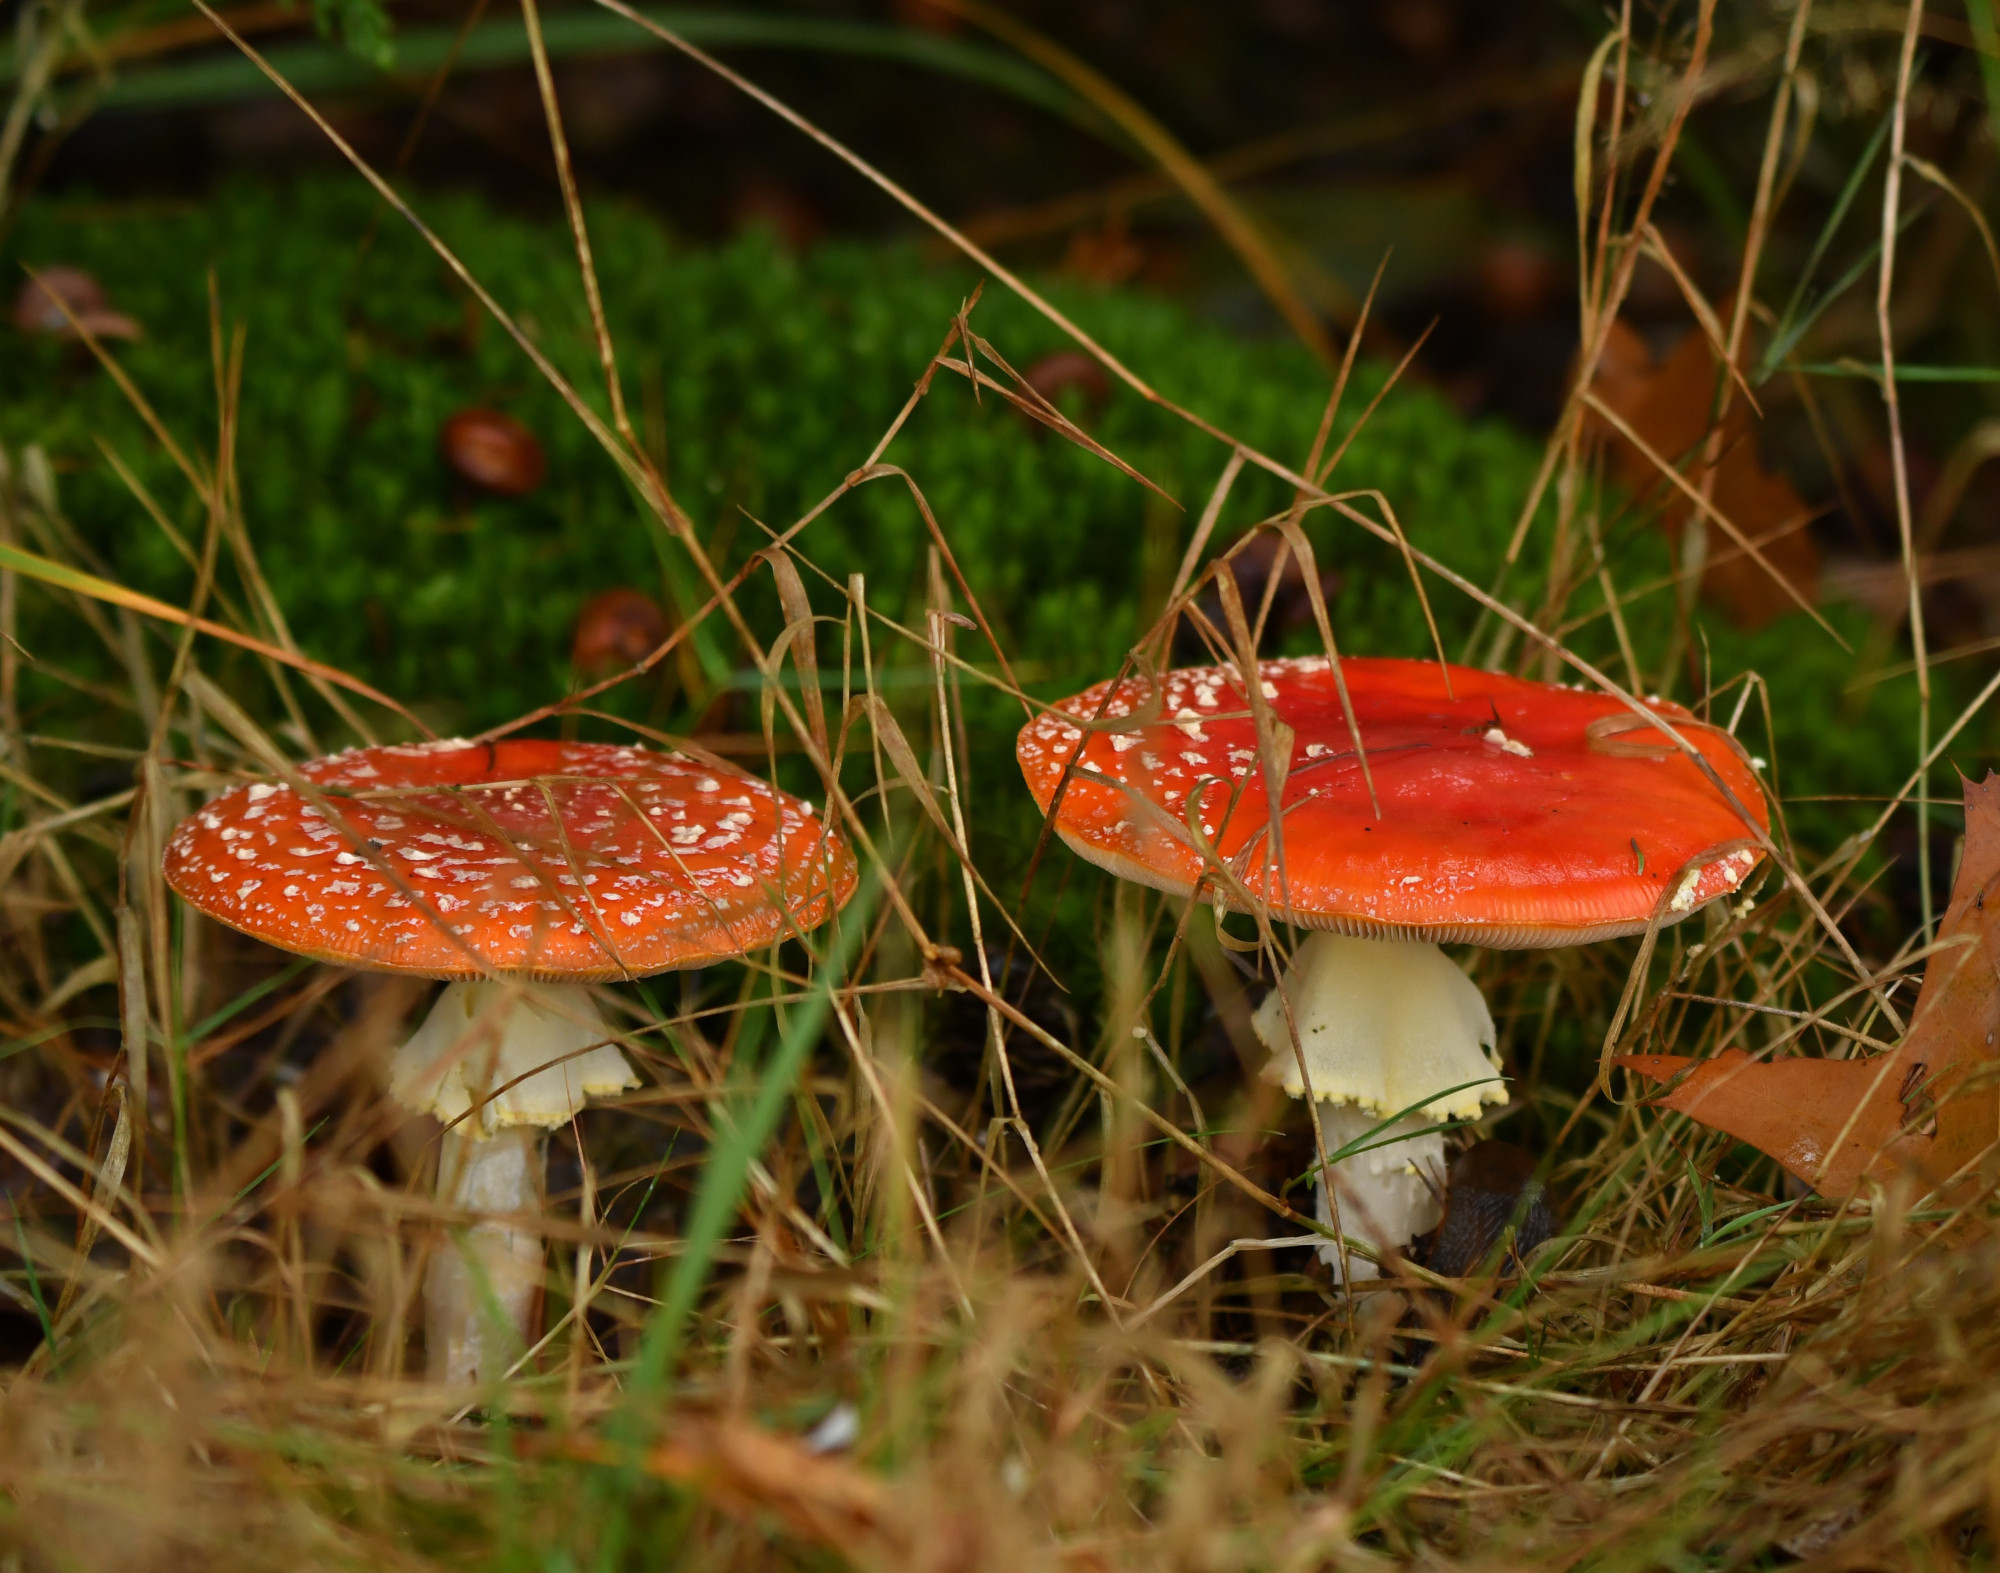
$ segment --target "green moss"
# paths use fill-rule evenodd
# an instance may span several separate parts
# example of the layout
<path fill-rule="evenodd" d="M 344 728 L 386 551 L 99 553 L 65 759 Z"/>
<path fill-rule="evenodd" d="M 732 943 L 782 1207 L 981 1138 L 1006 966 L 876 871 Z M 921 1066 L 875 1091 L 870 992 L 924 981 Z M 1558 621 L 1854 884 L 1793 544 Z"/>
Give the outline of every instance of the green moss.
<path fill-rule="evenodd" d="M 363 253 L 374 204 L 352 182 L 233 188 L 178 216 L 129 217 L 31 204 L 5 260 L 89 267 L 147 332 L 122 358 L 185 447 L 213 452 L 216 415 L 206 274 L 214 268 L 224 323 L 247 332 L 238 453 L 244 515 L 268 580 L 305 648 L 465 729 L 494 723 L 564 692 L 569 628 L 584 599 L 609 585 L 638 584 L 688 608 L 698 599 L 692 572 L 564 403 L 415 236 L 388 215 Z M 794 519 L 864 459 L 910 393 L 976 277 L 905 249 L 832 244 L 795 259 L 758 234 L 716 251 L 686 250 L 630 209 L 596 212 L 592 234 L 634 421 L 664 433 L 669 480 L 721 557 L 733 565 Z M 1145 563 L 1172 565 L 1226 454 L 1221 445 L 1127 391 L 1087 417 L 1094 435 L 1181 501 L 1176 513 L 1110 466 L 945 375 L 886 455 L 921 485 L 970 584 L 1042 692 L 1069 691 L 1114 669 L 1136 632 Z M 42 444 L 59 460 L 65 510 L 119 579 L 172 600 L 187 597 L 193 573 L 99 455 L 100 437 L 121 454 L 195 542 L 204 524 L 189 490 L 110 381 L 69 349 L 13 338 L 0 362 L 0 445 Z M 1534 469 L 1534 451 L 1504 427 L 1464 422 L 1434 393 L 1394 390 L 1350 447 L 1339 475 L 1387 495 L 1412 538 L 1477 582 L 1490 582 Z M 1275 455 L 1302 460 L 1326 393 L 1322 370 L 1289 344 L 1243 342 L 1146 294 L 1059 286 L 1057 300 L 1166 395 Z M 1772 681 L 1782 756 L 1795 790 L 1879 792 L 1894 784 L 1915 736 L 1905 684 L 1845 700 L 1849 658 L 1796 617 L 1754 638 L 1705 619 L 1718 682 L 1753 663 Z M 603 408 L 602 382 L 567 235 L 458 196 L 426 200 L 426 214 L 587 400 Z M 799 544 L 835 581 L 865 571 L 877 606 L 908 617 L 923 598 L 929 534 L 904 485 L 891 478 L 866 486 L 811 526 Z M 1334 611 L 1349 651 L 1419 653 L 1429 642 L 1400 558 L 1352 525 L 1325 519 L 1311 526 L 1342 581 Z M 504 406 L 543 437 L 550 480 L 522 502 L 458 495 L 434 452 L 439 423 L 473 402 Z M 1063 344 L 1025 305 L 989 287 L 974 323 L 1018 367 Z M 1223 535 L 1284 504 L 1284 489 L 1252 469 L 1236 486 Z M 1621 583 L 1655 579 L 1666 565 L 1654 531 L 1637 528 L 1615 547 Z M 41 602 L 29 647 L 88 668 L 76 629 Z M 1643 655 L 1658 659 L 1671 609 L 1661 593 L 1631 611 Z M 1436 585 L 1433 597 L 1454 652 L 1473 624 L 1469 603 Z M 701 652 L 716 682 L 742 659 L 719 625 Z M 1611 662 L 1615 651 L 1601 617 L 1577 636 L 1586 653 Z M 1347 419 L 1381 386 L 1380 368 L 1360 368 Z M 1001 760 L 1009 712 L 990 703 L 991 749 Z"/>
<path fill-rule="evenodd" d="M 215 267 L 225 321 L 248 330 L 239 445 L 244 512 L 272 587 L 314 652 L 413 700 L 454 702 L 467 726 L 495 721 L 562 691 L 567 627 L 584 597 L 612 583 L 659 585 L 662 543 L 609 462 L 500 330 L 480 320 L 438 261 L 392 221 L 359 259 L 371 205 L 355 187 L 317 184 L 281 193 L 241 186 L 183 217 L 71 222 L 50 206 L 30 209 L 10 248 L 20 260 L 85 265 L 148 330 L 124 359 L 189 450 L 212 449 L 215 409 L 204 273 Z M 670 479 L 704 531 L 734 530 L 736 557 L 759 544 L 741 512 L 781 527 L 840 482 L 891 421 L 975 280 L 906 251 L 835 245 L 793 260 L 756 235 L 718 252 L 681 251 L 643 218 L 613 210 L 596 216 L 594 240 L 632 407 L 665 427 Z M 946 376 L 888 455 L 922 485 L 968 577 L 1027 655 L 1070 682 L 1098 676 L 1131 639 L 1147 494 L 1113 469 Z M 112 384 L 74 355 L 46 343 L 23 345 L 0 366 L 0 441 L 39 441 L 63 462 L 65 506 L 123 579 L 160 595 L 185 595 L 192 575 L 96 453 L 102 434 L 194 535 L 199 511 Z M 1244 345 L 1144 295 L 1069 291 L 1064 302 L 1173 397 L 1277 454 L 1302 457 L 1325 393 L 1319 369 L 1286 345 Z M 1467 427 L 1430 395 L 1402 393 L 1375 419 L 1343 468 L 1395 494 L 1413 534 L 1454 560 L 1490 572 L 1493 535 L 1526 484 L 1528 456 L 1501 431 Z M 588 399 L 604 402 L 566 238 L 455 197 L 431 204 L 440 228 Z M 834 576 L 862 570 L 898 610 L 922 583 L 928 536 L 904 487 L 885 480 L 829 513 L 801 543 Z M 549 447 L 550 483 L 522 503 L 458 498 L 434 454 L 439 422 L 471 402 L 499 403 L 529 423 Z M 1226 456 L 1219 445 L 1131 394 L 1119 394 L 1093 424 L 1102 440 L 1194 508 Z M 1348 535 L 1356 646 L 1403 647 L 1418 631 L 1404 590 L 1373 594 L 1379 551 Z M 977 323 L 1019 365 L 1059 346 L 1059 337 L 1024 307 L 989 290 Z M 1282 501 L 1279 488 L 1249 475 L 1231 513 L 1242 521 Z"/>

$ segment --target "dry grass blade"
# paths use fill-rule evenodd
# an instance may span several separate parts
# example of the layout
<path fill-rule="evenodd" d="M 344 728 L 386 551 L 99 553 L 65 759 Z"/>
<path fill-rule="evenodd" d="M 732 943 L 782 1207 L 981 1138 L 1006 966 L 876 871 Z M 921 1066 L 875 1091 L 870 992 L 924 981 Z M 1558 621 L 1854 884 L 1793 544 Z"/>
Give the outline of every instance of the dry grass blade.
<path fill-rule="evenodd" d="M 1895 514 L 1907 587 L 1909 632 L 1912 643 L 1919 700 L 1917 752 L 1928 753 L 1931 693 L 1924 614 L 1916 556 L 1911 490 L 1897 378 L 1891 310 L 1897 248 L 1901 230 L 1901 175 L 1905 164 L 1908 109 L 1916 49 L 1924 9 L 1923 0 L 1910 0 L 1899 61 L 1884 193 L 1876 310 L 1882 369 L 1880 389 L 1887 416 Z M 1929 855 L 1930 815 L 1927 794 L 1921 794 L 1916 805 L 1918 831 L 1920 897 L 1924 930 L 1928 936 L 1933 918 L 1932 872 Z"/>
<path fill-rule="evenodd" d="M 235 645 L 367 699 L 400 716 L 421 733 L 427 731 L 420 721 L 392 698 L 344 672 L 125 587 L 0 542 L 0 560 L 10 571 Z"/>
<path fill-rule="evenodd" d="M 536 0 L 521 0 L 538 90 L 543 105 L 565 209 L 569 221 L 614 426 L 633 454 L 644 454 L 629 421 L 613 343 L 610 334 L 567 139 L 564 129 Z"/>

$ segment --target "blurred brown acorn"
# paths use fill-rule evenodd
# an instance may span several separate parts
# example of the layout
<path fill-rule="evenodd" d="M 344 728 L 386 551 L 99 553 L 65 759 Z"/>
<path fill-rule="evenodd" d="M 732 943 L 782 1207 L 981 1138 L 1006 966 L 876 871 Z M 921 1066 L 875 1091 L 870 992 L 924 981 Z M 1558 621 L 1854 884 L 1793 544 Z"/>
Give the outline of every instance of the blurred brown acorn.
<path fill-rule="evenodd" d="M 1523 240 L 1502 237 L 1489 245 L 1477 257 L 1475 271 L 1482 304 L 1491 315 L 1507 322 L 1529 319 L 1553 307 L 1569 282 L 1563 261 L 1542 247 Z"/>
<path fill-rule="evenodd" d="M 586 603 L 578 617 L 572 649 L 572 664 L 579 675 L 588 676 L 631 667 L 652 653 L 667 639 L 671 629 L 665 614 L 653 599 L 635 588 L 621 587 L 601 592 Z"/>
<path fill-rule="evenodd" d="M 499 410 L 472 407 L 452 415 L 440 429 L 439 452 L 456 475 L 480 490 L 501 497 L 524 497 L 537 489 L 546 476 L 546 458 L 541 444 L 524 425 Z"/>
<path fill-rule="evenodd" d="M 794 254 L 806 252 L 822 235 L 826 226 L 825 219 L 802 192 L 774 178 L 759 176 L 747 180 L 736 193 L 731 204 L 733 227 L 740 231 L 761 226 L 771 233 L 785 250 Z"/>
<path fill-rule="evenodd" d="M 1073 403 L 1066 413 L 1092 422 L 1109 400 L 1111 390 L 1103 368 L 1094 358 L 1080 351 L 1066 350 L 1052 353 L 1037 360 L 1022 373 L 1022 379 L 1033 392 L 1061 411 L 1069 395 L 1079 395 L 1082 407 L 1078 412 Z M 1046 430 L 1045 420 L 1017 406 L 1017 411 L 1033 433 L 1039 436 Z"/>
<path fill-rule="evenodd" d="M 80 328 L 99 338 L 136 339 L 142 336 L 141 326 L 131 317 L 111 309 L 101 284 L 87 271 L 64 265 L 55 265 L 41 270 L 20 287 L 10 312 L 14 326 L 24 333 L 74 340 L 81 337 Z"/>
<path fill-rule="evenodd" d="M 1024 374 L 1024 381 L 1051 404 L 1059 404 L 1062 395 L 1072 390 L 1079 392 L 1091 413 L 1100 410 L 1109 398 L 1111 392 L 1104 368 L 1095 358 L 1079 350 L 1065 350 L 1052 353 L 1034 362 Z"/>

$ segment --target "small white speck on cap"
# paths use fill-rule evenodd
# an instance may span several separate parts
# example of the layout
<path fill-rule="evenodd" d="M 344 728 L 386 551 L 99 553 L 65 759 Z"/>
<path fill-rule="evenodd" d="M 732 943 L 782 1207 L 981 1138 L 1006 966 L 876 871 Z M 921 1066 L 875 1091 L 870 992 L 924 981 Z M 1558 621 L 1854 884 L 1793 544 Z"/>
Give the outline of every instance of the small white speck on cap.
<path fill-rule="evenodd" d="M 1533 757 L 1533 751 L 1528 745 L 1510 737 L 1498 726 L 1487 729 L 1483 736 L 1483 741 L 1509 754 L 1521 757 Z"/>
<path fill-rule="evenodd" d="M 252 783 L 248 789 L 248 799 L 253 803 L 261 802 L 266 799 L 277 794 L 282 788 L 278 786 L 265 783 Z"/>

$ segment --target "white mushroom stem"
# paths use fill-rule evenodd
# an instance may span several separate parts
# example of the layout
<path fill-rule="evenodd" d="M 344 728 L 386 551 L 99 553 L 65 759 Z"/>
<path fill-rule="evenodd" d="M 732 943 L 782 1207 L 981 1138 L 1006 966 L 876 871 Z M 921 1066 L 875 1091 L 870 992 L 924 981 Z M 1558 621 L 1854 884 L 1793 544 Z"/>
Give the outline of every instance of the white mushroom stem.
<path fill-rule="evenodd" d="M 1353 938 L 1318 932 L 1300 945 L 1281 982 L 1253 1017 L 1256 1031 L 1273 1056 L 1264 1073 L 1294 1096 L 1306 1097 L 1309 1077 L 1327 1155 L 1357 1144 L 1363 1149 L 1333 1161 L 1317 1178 L 1317 1210 L 1321 1222 L 1337 1225 L 1345 1236 L 1378 1252 L 1401 1248 L 1439 1223 L 1446 1167 L 1442 1124 L 1476 1116 L 1484 1105 L 1503 1101 L 1491 1016 L 1472 981 L 1434 944 Z M 1347 1254 L 1347 1269 L 1355 1281 L 1376 1278 L 1380 1269 L 1362 1256 Z M 1330 1241 L 1319 1252 L 1340 1277 L 1343 1253 Z"/>
<path fill-rule="evenodd" d="M 542 1276 L 543 1244 L 534 1222 L 543 1209 L 543 1131 L 567 1122 L 591 1098 L 637 1086 L 637 1079 L 586 988 L 574 985 L 542 986 L 508 983 L 451 983 L 390 1065 L 392 1093 L 408 1107 L 434 1115 L 448 1127 L 440 1154 L 436 1197 L 446 1209 L 478 1215 L 476 1221 L 433 1256 L 425 1279 L 427 1363 L 432 1379 L 455 1383 L 497 1378 L 518 1355 L 532 1326 Z"/>
<path fill-rule="evenodd" d="M 462 1135 L 463 1126 L 446 1131 L 440 1150 L 437 1199 L 450 1208 L 490 1217 L 517 1216 L 523 1223 L 476 1222 L 432 1253 L 425 1276 L 425 1334 L 429 1375 L 436 1381 L 456 1385 L 502 1374 L 518 1356 L 534 1316 L 543 1274 L 544 1243 L 530 1220 L 541 1211 L 542 1131 L 532 1126 L 515 1126 L 490 1137 Z"/>

